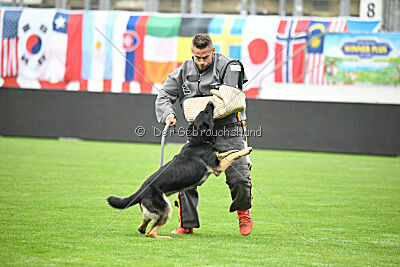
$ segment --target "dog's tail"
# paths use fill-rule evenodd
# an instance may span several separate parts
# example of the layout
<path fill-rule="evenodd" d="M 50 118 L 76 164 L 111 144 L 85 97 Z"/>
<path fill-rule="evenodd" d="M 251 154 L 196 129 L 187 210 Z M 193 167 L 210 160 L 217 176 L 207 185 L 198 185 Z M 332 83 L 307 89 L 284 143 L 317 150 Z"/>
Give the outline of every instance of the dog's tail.
<path fill-rule="evenodd" d="M 126 198 L 120 198 L 113 196 L 108 197 L 107 201 L 110 206 L 117 209 L 124 209 L 135 205 L 140 202 L 139 195 L 137 191 L 136 193 Z"/>

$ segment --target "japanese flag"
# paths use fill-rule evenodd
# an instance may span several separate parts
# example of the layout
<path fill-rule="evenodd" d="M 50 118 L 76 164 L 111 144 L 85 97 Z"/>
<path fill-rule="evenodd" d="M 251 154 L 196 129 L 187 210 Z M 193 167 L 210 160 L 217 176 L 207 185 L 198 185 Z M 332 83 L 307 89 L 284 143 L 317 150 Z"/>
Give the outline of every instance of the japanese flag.
<path fill-rule="evenodd" d="M 249 16 L 243 27 L 242 38 L 242 49 L 241 47 L 242 62 L 244 65 L 247 78 L 249 81 L 245 86 L 245 91 L 254 88 L 260 88 L 262 83 L 266 81 L 274 82 L 274 77 L 273 73 L 274 65 L 273 61 L 275 53 L 274 46 L 275 48 L 276 34 L 279 23 L 279 18 L 275 16 L 262 17 L 258 16 Z"/>

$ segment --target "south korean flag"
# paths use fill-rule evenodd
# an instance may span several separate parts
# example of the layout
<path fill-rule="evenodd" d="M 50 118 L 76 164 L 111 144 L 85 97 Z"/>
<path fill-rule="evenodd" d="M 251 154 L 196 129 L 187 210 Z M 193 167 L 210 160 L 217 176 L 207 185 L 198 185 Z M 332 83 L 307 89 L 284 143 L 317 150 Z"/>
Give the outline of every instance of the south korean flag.
<path fill-rule="evenodd" d="M 18 27 L 18 35 L 19 39 L 18 48 L 18 57 L 19 71 L 18 75 L 23 78 L 34 80 L 48 80 L 46 69 L 48 67 L 49 55 L 48 50 L 49 42 L 51 39 L 52 23 L 56 10 L 48 9 L 24 9 L 21 15 Z"/>

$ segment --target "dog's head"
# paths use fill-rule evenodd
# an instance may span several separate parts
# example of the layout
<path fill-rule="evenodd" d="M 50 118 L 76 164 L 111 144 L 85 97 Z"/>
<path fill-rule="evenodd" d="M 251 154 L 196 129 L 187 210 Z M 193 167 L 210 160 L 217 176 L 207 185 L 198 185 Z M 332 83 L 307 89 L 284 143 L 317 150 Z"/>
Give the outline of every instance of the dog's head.
<path fill-rule="evenodd" d="M 199 139 L 203 141 L 208 140 L 212 138 L 212 131 L 214 127 L 214 118 L 213 120 L 214 112 L 214 106 L 212 102 L 210 100 L 206 106 L 204 110 L 199 113 L 194 121 L 189 127 L 188 132 L 188 136 L 189 134 L 191 140 L 195 139 Z"/>
<path fill-rule="evenodd" d="M 214 106 L 212 102 L 211 101 L 206 105 L 205 109 L 198 114 L 194 122 L 193 123 L 195 129 L 198 130 L 212 130 L 214 126 L 214 121 L 213 117 L 214 113 Z"/>

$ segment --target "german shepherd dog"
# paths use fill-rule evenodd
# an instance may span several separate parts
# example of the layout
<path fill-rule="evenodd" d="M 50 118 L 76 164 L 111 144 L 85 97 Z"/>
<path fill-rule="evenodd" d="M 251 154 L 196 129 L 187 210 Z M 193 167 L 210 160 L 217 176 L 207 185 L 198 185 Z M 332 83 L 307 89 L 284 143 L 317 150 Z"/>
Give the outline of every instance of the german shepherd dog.
<path fill-rule="evenodd" d="M 160 236 L 157 234 L 159 229 L 171 216 L 172 208 L 167 196 L 180 191 L 191 189 L 204 183 L 210 174 L 213 173 L 218 176 L 230 166 L 232 162 L 240 157 L 249 154 L 252 150 L 251 146 L 240 151 L 232 150 L 223 153 L 219 153 L 214 149 L 215 137 L 211 131 L 214 125 L 213 115 L 214 111 L 214 106 L 212 102 L 209 102 L 203 111 L 200 112 L 193 123 L 189 126 L 188 131 L 189 142 L 185 144 L 179 154 L 163 166 L 146 180 L 137 192 L 126 198 L 121 198 L 110 196 L 107 200 L 110 206 L 119 209 L 124 209 L 135 205 L 139 203 L 143 214 L 143 221 L 137 230 L 148 237 L 161 238 L 171 238 L 168 236 Z M 146 228 L 151 220 L 154 220 L 151 227 L 146 233 Z"/>

